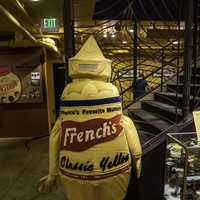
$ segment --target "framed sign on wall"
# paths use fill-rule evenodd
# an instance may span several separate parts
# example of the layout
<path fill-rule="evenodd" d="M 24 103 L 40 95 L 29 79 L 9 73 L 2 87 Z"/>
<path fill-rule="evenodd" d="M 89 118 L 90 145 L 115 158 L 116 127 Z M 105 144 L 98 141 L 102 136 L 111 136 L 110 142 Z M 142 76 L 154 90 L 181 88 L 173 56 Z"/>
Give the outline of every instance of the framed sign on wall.
<path fill-rule="evenodd" d="M 0 103 L 13 103 L 20 99 L 21 93 L 21 82 L 19 78 L 16 74 L 12 73 L 9 68 L 3 67 L 5 68 L 0 68 Z"/>
<path fill-rule="evenodd" d="M 19 52 L 15 51 L 14 53 L 11 51 L 6 54 L 2 55 L 1 59 L 0 68 L 0 104 L 19 103 L 39 103 L 43 102 L 43 92 L 42 71 L 42 57 L 39 51 L 25 52 Z"/>

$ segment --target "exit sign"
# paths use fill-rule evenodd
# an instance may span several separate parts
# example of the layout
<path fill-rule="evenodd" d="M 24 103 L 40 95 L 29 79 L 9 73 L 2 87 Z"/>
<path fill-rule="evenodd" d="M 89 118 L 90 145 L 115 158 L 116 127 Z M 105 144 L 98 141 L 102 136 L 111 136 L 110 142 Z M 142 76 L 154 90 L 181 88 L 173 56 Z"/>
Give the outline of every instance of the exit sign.
<path fill-rule="evenodd" d="M 43 18 L 41 21 L 41 27 L 43 31 L 50 32 L 57 32 L 59 31 L 59 27 L 58 20 L 57 18 Z"/>

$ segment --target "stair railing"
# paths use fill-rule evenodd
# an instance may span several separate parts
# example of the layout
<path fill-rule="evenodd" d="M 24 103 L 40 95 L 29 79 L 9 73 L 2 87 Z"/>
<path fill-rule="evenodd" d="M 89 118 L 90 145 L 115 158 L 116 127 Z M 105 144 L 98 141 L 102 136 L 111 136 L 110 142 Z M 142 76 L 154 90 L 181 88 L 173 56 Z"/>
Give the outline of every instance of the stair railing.
<path fill-rule="evenodd" d="M 200 86 L 198 89 L 197 86 L 197 71 L 200 67 L 199 64 L 200 66 L 199 50 L 200 34 L 199 36 L 200 27 L 198 18 L 200 14 L 199 10 L 200 6 L 200 4 L 199 0 L 194 1 L 195 6 L 194 7 L 194 16 L 193 21 L 194 19 L 193 32 L 193 60 L 194 66 L 193 65 L 194 71 L 193 75 L 194 79 L 193 85 L 194 87 L 193 96 L 193 105 L 192 110 L 194 110 L 199 109 L 200 105 Z M 200 83 L 199 81 L 198 85 Z"/>
<path fill-rule="evenodd" d="M 138 101 L 148 94 L 160 87 L 160 88 L 162 92 L 165 83 L 169 80 L 171 80 L 175 78 L 176 75 L 177 77 L 176 68 L 175 70 L 171 70 L 175 68 L 171 65 L 180 58 L 178 57 L 183 55 L 183 52 L 168 61 L 165 61 L 164 58 L 164 53 L 162 53 L 162 57 L 163 63 L 162 61 L 161 66 L 156 68 L 145 76 L 144 79 L 148 82 L 149 86 L 154 85 L 154 87 L 149 87 L 152 89 L 150 89 L 142 96 L 137 99 L 132 101 L 129 103 L 125 105 L 123 105 L 123 109 L 126 109 L 132 105 L 137 101 Z M 131 92 L 134 93 L 134 91 L 133 84 L 122 91 L 120 94 L 122 97 L 123 99 L 123 95 L 127 92 L 133 91 Z M 153 78 L 157 76 L 157 77 L 160 76 L 160 80 L 159 82 L 155 82 Z M 164 73 L 165 68 L 172 75 L 166 76 Z M 179 72 L 180 74 L 182 71 L 182 69 L 180 69 Z M 169 66 L 172 66 L 172 69 L 170 70 Z"/>

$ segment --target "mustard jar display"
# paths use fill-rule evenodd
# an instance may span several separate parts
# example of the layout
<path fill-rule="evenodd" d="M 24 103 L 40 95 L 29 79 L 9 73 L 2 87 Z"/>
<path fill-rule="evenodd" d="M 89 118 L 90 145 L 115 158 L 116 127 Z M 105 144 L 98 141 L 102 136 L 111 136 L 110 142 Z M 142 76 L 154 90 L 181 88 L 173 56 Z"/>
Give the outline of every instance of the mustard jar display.
<path fill-rule="evenodd" d="M 107 81 L 111 75 L 111 61 L 104 57 L 95 39 L 91 35 L 75 57 L 69 59 L 69 75 L 73 81 L 65 87 L 61 97 L 60 115 L 55 124 L 54 128 L 52 129 L 49 141 L 49 175 L 41 179 L 39 190 L 41 192 L 48 191 L 58 177 L 63 184 L 67 200 L 92 200 L 96 199 L 103 200 L 124 200 L 129 183 L 132 165 L 135 161 L 137 175 L 140 176 L 141 162 L 141 147 L 136 129 L 132 121 L 122 113 L 122 105 L 118 90 L 115 86 Z"/>

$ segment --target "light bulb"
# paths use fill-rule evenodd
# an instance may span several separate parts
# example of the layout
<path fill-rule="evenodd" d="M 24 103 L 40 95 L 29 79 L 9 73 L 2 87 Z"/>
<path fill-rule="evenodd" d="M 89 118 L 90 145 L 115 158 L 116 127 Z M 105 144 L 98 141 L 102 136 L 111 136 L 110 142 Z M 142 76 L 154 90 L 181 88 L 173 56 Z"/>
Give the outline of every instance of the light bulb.
<path fill-rule="evenodd" d="M 107 34 L 104 34 L 103 37 L 106 38 L 107 38 Z"/>

